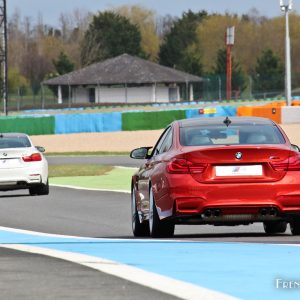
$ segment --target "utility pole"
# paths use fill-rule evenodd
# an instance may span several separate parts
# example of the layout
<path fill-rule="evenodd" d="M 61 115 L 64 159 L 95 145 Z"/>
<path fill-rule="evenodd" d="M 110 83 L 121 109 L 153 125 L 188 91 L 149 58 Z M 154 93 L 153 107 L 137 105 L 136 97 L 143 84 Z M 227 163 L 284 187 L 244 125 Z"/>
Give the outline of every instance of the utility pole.
<path fill-rule="evenodd" d="M 234 41 L 235 27 L 228 27 L 226 33 L 226 96 L 227 100 L 230 100 L 232 97 L 232 53 L 231 55 L 233 44 L 234 46 Z"/>
<path fill-rule="evenodd" d="M 3 107 L 4 113 L 7 117 L 8 113 L 8 90 L 7 86 L 8 78 L 8 74 L 7 53 L 7 15 L 6 4 L 6 0 L 0 0 L 0 56 L 1 72 L 3 96 Z"/>
<path fill-rule="evenodd" d="M 283 3 L 285 2 L 284 0 L 280 0 L 280 6 L 281 10 L 285 13 L 285 25 L 286 29 L 285 42 L 285 89 L 287 106 L 291 106 L 292 105 L 291 100 L 292 97 L 291 92 L 291 55 L 290 44 L 289 23 L 289 13 L 292 9 L 292 0 L 289 0 L 288 3 Z"/>

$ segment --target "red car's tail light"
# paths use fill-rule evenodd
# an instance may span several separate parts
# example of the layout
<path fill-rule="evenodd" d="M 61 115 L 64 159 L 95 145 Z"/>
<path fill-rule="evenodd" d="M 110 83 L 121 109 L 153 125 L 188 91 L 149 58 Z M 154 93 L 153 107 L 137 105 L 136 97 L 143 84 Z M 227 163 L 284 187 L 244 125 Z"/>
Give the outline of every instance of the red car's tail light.
<path fill-rule="evenodd" d="M 30 162 L 41 161 L 42 159 L 42 157 L 40 153 L 33 153 L 32 155 L 28 156 L 26 156 L 22 157 L 23 161 L 26 162 Z"/>
<path fill-rule="evenodd" d="M 279 171 L 286 171 L 288 167 L 288 159 L 286 159 L 286 160 L 278 162 L 271 162 L 271 166 L 272 166 L 274 170 Z"/>
<path fill-rule="evenodd" d="M 190 163 L 189 167 L 190 173 L 195 174 L 203 173 L 207 166 L 207 164 L 203 163 Z"/>
<path fill-rule="evenodd" d="M 300 169 L 300 155 L 294 155 L 296 156 L 291 156 L 289 159 L 288 170 L 291 171 L 299 171 Z"/>
<path fill-rule="evenodd" d="M 273 168 L 277 171 L 300 171 L 300 155 L 294 155 L 296 156 L 291 156 L 290 158 L 280 162 L 272 162 L 271 164 Z"/>
<path fill-rule="evenodd" d="M 207 166 L 207 164 L 197 163 L 193 163 L 184 159 L 180 159 L 176 158 L 169 162 L 167 166 L 167 171 L 168 173 L 177 174 L 185 174 L 190 173 L 194 174 L 203 173 L 205 169 Z"/>
<path fill-rule="evenodd" d="M 167 167 L 167 171 L 170 173 L 176 174 L 180 174 L 189 173 L 189 169 L 187 160 L 183 159 L 175 159 L 168 163 Z"/>

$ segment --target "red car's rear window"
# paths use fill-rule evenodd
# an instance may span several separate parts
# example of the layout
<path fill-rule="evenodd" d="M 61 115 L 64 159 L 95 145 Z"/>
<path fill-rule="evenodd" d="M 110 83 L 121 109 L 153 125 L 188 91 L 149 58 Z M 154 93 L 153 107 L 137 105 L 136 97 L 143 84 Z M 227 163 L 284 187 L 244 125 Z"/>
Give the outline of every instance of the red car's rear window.
<path fill-rule="evenodd" d="M 274 125 L 236 125 L 227 127 L 221 126 L 202 126 L 182 127 L 180 129 L 180 141 L 181 145 L 186 146 L 225 145 L 240 145 L 247 144 L 245 145 L 258 144 L 283 144 L 286 142 L 283 136 L 278 128 Z"/>

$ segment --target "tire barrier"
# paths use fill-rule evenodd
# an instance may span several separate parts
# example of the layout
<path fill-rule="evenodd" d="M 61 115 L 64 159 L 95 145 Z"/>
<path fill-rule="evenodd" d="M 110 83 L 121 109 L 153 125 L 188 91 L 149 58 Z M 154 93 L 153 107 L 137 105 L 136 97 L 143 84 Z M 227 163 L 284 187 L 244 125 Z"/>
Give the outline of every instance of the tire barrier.
<path fill-rule="evenodd" d="M 117 112 L 115 113 L 83 114 L 55 115 L 55 133 L 58 134 L 78 133 L 85 132 L 113 132 L 122 130 L 122 113 Z"/>
<path fill-rule="evenodd" d="M 241 106 L 237 108 L 237 116 L 251 116 L 262 117 L 271 119 L 277 123 L 281 123 L 281 113 L 282 109 L 286 104 L 285 102 L 281 101 L 279 102 L 275 102 L 271 103 L 261 106 Z"/>
<path fill-rule="evenodd" d="M 233 106 L 216 106 L 212 107 L 208 107 L 203 109 L 192 109 L 186 110 L 186 117 L 187 119 L 192 118 L 200 118 L 217 117 L 236 116 L 237 112 L 237 108 Z"/>
<path fill-rule="evenodd" d="M 147 130 L 162 129 L 175 120 L 184 119 L 186 118 L 186 110 L 172 110 L 170 111 L 144 112 L 126 112 L 122 114 L 122 130 L 124 131 L 143 130 Z"/>
<path fill-rule="evenodd" d="M 25 133 L 31 135 L 46 135 L 55 133 L 55 119 L 53 116 L 35 117 L 27 117 L 4 117 L 0 118 L 0 133 L 9 132 L 20 132 Z"/>
<path fill-rule="evenodd" d="M 175 120 L 190 118 L 199 118 L 235 116 L 256 116 L 269 118 L 278 123 L 295 122 L 297 118 L 288 118 L 293 111 L 287 109 L 284 101 L 269 103 L 262 106 L 246 106 L 226 105 L 228 106 L 213 105 L 202 108 L 152 111 L 148 112 L 142 111 L 113 112 L 111 113 L 86 113 L 60 114 L 53 116 L 42 116 L 34 117 L 30 116 L 14 117 L 0 117 L 0 132 L 23 132 L 32 135 L 63 134 L 87 132 L 110 132 L 123 131 L 146 130 L 162 129 Z M 295 109 L 295 116 L 298 116 L 299 112 L 300 100 L 294 100 L 292 105 Z M 284 118 L 282 113 L 284 110 Z"/>

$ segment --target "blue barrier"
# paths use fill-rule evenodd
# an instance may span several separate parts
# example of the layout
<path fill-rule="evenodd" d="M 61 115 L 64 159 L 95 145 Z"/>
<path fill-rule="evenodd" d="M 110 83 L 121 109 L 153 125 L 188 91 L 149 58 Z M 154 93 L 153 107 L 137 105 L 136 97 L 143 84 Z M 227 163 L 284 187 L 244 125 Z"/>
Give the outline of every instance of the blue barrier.
<path fill-rule="evenodd" d="M 232 106 L 216 106 L 212 107 L 205 107 L 205 109 L 216 109 L 216 111 L 215 113 L 207 114 L 201 114 L 199 113 L 199 109 L 190 109 L 186 110 L 186 117 L 187 119 L 194 118 L 204 118 L 213 117 L 232 116 L 236 116 L 237 112 L 237 108 Z"/>
<path fill-rule="evenodd" d="M 87 113 L 65 114 L 59 114 L 54 116 L 55 120 L 55 126 L 53 123 L 53 131 L 57 134 L 79 133 L 84 132 L 111 132 L 122 131 L 122 112 L 114 112 L 112 113 Z M 203 109 L 211 109 L 216 111 L 210 114 L 199 114 L 199 109 L 181 109 L 175 105 L 175 110 L 185 110 L 185 118 L 203 118 L 219 116 L 236 116 L 237 112 L 237 108 L 233 106 L 214 106 L 206 107 Z M 159 111 L 166 111 L 170 110 L 164 105 L 161 105 L 162 107 Z M 132 111 L 138 112 L 143 110 L 130 110 L 126 112 Z"/>
<path fill-rule="evenodd" d="M 117 112 L 115 113 L 110 113 L 88 114 L 82 114 L 60 115 L 55 115 L 55 132 L 56 134 L 88 132 L 107 132 L 122 131 L 122 120 L 121 113 Z"/>
<path fill-rule="evenodd" d="M 79 133 L 84 132 L 109 132 L 122 131 L 122 112 L 115 112 L 113 113 L 106 113 L 84 114 L 80 114 L 58 115 L 55 116 L 55 133 L 58 134 Z M 211 114 L 199 114 L 199 109 L 192 109 L 186 110 L 186 118 L 204 118 L 218 116 L 236 116 L 236 107 L 228 106 L 216 106 L 212 107 L 205 107 L 208 108 L 216 109 L 216 112 Z"/>

